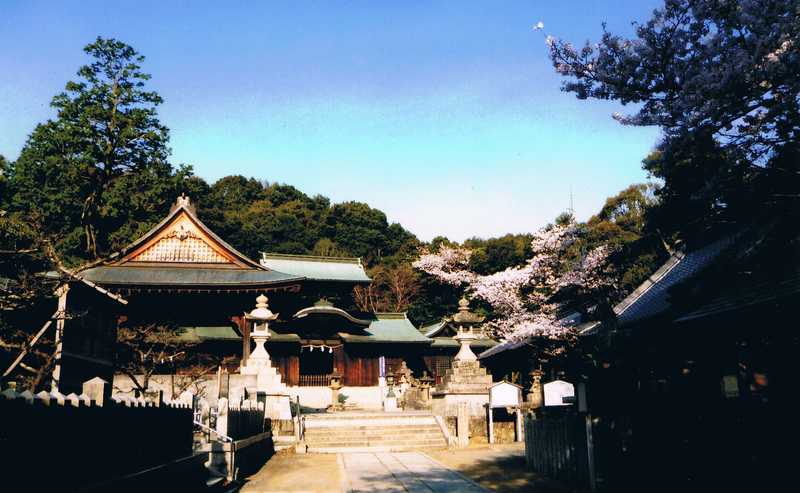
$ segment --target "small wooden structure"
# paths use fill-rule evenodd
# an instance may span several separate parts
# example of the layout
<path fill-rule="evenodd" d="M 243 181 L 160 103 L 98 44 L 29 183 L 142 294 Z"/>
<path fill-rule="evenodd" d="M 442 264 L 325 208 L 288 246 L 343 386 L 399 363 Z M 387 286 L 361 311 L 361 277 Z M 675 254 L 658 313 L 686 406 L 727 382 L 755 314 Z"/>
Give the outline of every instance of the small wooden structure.
<path fill-rule="evenodd" d="M 487 406 L 488 420 L 488 435 L 489 443 L 494 443 L 494 424 L 493 409 L 498 408 L 505 408 L 513 411 L 515 415 L 515 441 L 519 442 L 523 440 L 522 429 L 522 415 L 521 408 L 523 403 L 522 394 L 522 387 L 504 380 L 494 384 L 489 389 L 489 402 Z"/>

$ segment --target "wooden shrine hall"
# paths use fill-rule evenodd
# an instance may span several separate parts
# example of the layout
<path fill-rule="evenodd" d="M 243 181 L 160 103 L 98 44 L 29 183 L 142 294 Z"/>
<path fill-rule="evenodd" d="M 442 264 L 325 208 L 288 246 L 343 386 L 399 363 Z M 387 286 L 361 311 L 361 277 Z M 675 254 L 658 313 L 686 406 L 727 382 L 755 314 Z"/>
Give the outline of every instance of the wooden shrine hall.
<path fill-rule="evenodd" d="M 90 331 L 68 324 L 64 336 L 64 355 L 83 362 L 88 368 L 64 370 L 61 385 L 66 391 L 91 373 L 109 376 L 109 361 L 96 362 L 84 349 L 99 344 L 90 334 L 105 332 L 104 341 L 112 340 L 107 335 L 123 325 L 160 324 L 181 327 L 180 339 L 187 343 L 189 355 L 233 361 L 231 370 L 246 362 L 251 350 L 250 325 L 244 315 L 253 308 L 257 295 L 268 295 L 270 309 L 279 316 L 270 326 L 270 338 L 265 345 L 284 382 L 291 387 L 327 386 L 333 371 L 342 373 L 344 386 L 377 386 L 381 377 L 404 362 L 419 375 L 428 370 L 424 358 L 434 341 L 416 328 L 403 313 L 364 313 L 355 309 L 352 288 L 372 282 L 359 259 L 277 254 L 264 254 L 259 262 L 249 259 L 211 231 L 198 217 L 188 198 L 180 197 L 167 217 L 140 238 L 110 258 L 106 263 L 77 272 L 75 282 L 90 283 L 127 301 L 110 305 L 102 317 L 104 329 Z"/>

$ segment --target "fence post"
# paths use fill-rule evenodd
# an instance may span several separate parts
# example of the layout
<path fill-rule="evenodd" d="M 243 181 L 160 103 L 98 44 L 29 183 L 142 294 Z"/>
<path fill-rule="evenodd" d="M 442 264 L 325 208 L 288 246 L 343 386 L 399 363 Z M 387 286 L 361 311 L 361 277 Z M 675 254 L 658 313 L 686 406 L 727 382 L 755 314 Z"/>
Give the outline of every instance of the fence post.
<path fill-rule="evenodd" d="M 82 389 L 82 393 L 87 396 L 94 402 L 94 405 L 102 407 L 107 396 L 110 396 L 110 387 L 107 382 L 99 377 L 95 377 L 83 383 Z"/>
<path fill-rule="evenodd" d="M 590 491 L 596 491 L 596 484 L 595 469 L 593 445 L 593 428 L 591 415 L 587 413 L 585 416 L 587 459 Z"/>

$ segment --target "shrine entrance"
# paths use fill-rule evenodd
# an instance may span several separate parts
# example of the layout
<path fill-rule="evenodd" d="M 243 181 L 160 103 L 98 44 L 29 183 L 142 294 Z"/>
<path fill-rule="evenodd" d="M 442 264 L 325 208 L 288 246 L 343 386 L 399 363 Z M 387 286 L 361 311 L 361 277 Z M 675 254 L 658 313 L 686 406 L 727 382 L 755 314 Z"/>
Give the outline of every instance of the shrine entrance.
<path fill-rule="evenodd" d="M 304 341 L 301 347 L 299 359 L 299 386 L 328 386 L 336 365 L 335 351 L 341 351 L 341 343 L 337 341 Z M 344 370 L 340 367 L 339 371 Z"/>

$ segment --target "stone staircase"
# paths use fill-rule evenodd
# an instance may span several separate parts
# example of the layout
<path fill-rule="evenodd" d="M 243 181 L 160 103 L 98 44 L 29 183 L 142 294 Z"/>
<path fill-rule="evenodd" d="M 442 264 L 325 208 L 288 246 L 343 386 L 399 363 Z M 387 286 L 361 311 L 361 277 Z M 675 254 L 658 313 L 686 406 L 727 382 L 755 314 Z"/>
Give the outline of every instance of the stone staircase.
<path fill-rule="evenodd" d="M 305 440 L 308 452 L 316 453 L 363 452 L 389 452 L 404 451 L 428 448 L 446 448 L 447 444 L 444 434 L 433 415 L 421 412 L 383 413 L 344 412 L 333 414 L 315 414 L 305 416 Z"/>

